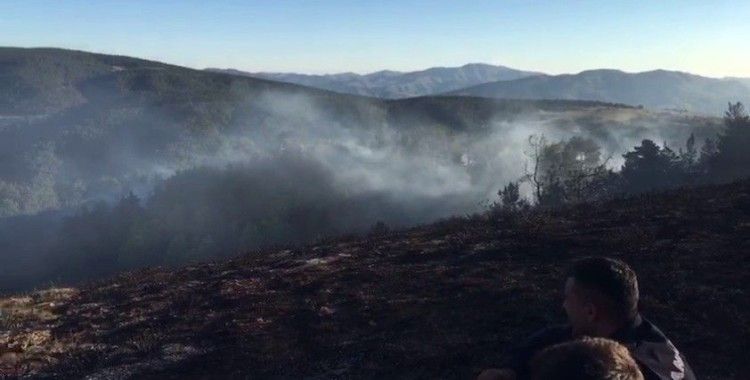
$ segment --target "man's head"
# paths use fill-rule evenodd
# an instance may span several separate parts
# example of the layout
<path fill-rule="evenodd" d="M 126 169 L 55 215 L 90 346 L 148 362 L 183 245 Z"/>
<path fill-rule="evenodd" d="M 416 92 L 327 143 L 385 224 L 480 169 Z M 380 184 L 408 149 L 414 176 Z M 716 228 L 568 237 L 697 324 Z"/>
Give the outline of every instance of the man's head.
<path fill-rule="evenodd" d="M 616 342 L 602 338 L 584 338 L 579 340 L 567 342 L 548 347 L 536 355 L 531 362 L 531 380 L 644 380 L 643 376 L 637 364 L 631 356 L 627 348 Z"/>
<path fill-rule="evenodd" d="M 636 275 L 628 265 L 621 261 L 609 258 L 599 257 L 590 257 L 577 260 L 571 266 L 568 272 L 565 287 L 565 300 L 563 305 L 575 335 L 583 335 L 600 336 L 606 335 L 606 330 L 621 326 L 637 316 L 637 309 L 639 294 Z"/>

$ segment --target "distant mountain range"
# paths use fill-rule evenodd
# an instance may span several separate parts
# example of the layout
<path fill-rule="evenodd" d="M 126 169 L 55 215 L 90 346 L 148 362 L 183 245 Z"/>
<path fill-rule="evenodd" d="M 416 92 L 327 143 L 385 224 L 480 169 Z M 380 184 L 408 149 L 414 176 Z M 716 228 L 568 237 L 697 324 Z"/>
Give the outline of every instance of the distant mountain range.
<path fill-rule="evenodd" d="M 452 95 L 465 95 L 496 98 L 531 99 L 563 99 L 592 100 L 643 106 L 656 109 L 679 109 L 693 112 L 718 115 L 726 108 L 728 102 L 750 102 L 750 79 L 716 79 L 680 72 L 659 70 L 637 73 L 628 73 L 616 70 L 591 70 L 572 75 L 537 76 L 508 81 L 499 81 L 479 85 L 448 93 Z"/>
<path fill-rule="evenodd" d="M 303 85 L 344 93 L 391 99 L 404 98 L 437 94 L 451 91 L 489 82 L 519 79 L 542 74 L 537 72 L 518 70 L 502 66 L 483 64 L 469 64 L 459 67 L 435 67 L 420 71 L 410 72 L 380 71 L 364 75 L 352 73 L 345 73 L 325 75 L 312 75 L 289 73 L 271 73 L 265 72 L 253 73 L 230 69 L 220 69 L 210 68 L 205 70 L 266 79 Z"/>
<path fill-rule="evenodd" d="M 750 78 L 710 78 L 682 72 L 662 70 L 634 73 L 605 69 L 583 71 L 577 74 L 552 75 L 484 64 L 468 64 L 460 67 L 450 68 L 434 68 L 413 72 L 381 71 L 365 75 L 350 73 L 323 75 L 310 75 L 291 73 L 251 73 L 228 69 L 206 69 L 212 71 L 254 77 L 296 84 L 344 93 L 391 99 L 436 95 L 472 96 L 505 99 L 551 99 L 595 101 L 626 104 L 654 109 L 665 109 L 680 110 L 711 115 L 720 115 L 730 102 L 750 103 Z"/>

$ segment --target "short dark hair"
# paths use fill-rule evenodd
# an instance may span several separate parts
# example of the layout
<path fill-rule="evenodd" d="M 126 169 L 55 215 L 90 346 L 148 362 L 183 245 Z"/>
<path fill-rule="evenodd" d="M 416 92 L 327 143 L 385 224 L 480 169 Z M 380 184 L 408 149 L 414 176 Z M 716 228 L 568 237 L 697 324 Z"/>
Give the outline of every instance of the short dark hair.
<path fill-rule="evenodd" d="M 639 293 L 636 273 L 624 262 L 616 259 L 604 257 L 586 257 L 573 262 L 568 272 L 568 277 L 572 277 L 577 285 L 593 291 L 603 296 L 607 301 L 609 312 L 613 318 L 623 321 L 631 320 L 636 317 L 638 311 Z"/>
<path fill-rule="evenodd" d="M 585 337 L 581 339 L 558 344 L 548 347 L 535 355 L 531 362 L 531 379 L 536 380 L 644 380 L 643 375 L 638 366 L 626 347 L 612 340 L 601 338 L 591 338 Z"/>

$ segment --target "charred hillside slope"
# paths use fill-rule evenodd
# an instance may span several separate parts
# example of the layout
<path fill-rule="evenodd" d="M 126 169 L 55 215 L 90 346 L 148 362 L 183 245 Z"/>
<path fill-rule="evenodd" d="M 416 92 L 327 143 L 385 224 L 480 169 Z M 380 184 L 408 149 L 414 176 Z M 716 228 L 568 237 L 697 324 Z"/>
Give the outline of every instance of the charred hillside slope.
<path fill-rule="evenodd" d="M 611 255 L 628 261 L 640 275 L 645 314 L 664 329 L 684 352 L 702 379 L 740 379 L 750 346 L 750 273 L 746 265 L 750 250 L 750 181 L 733 184 L 655 194 L 550 212 L 533 212 L 515 217 L 497 216 L 459 218 L 405 231 L 380 233 L 364 239 L 342 238 L 295 250 L 281 250 L 222 262 L 202 263 L 172 271 L 157 269 L 129 273 L 77 289 L 52 289 L 1 300 L 0 369 L 9 377 L 23 375 L 40 378 L 225 378 L 471 378 L 482 368 L 498 363 L 505 346 L 543 325 L 564 320 L 560 306 L 563 266 L 572 258 L 587 255 Z"/>

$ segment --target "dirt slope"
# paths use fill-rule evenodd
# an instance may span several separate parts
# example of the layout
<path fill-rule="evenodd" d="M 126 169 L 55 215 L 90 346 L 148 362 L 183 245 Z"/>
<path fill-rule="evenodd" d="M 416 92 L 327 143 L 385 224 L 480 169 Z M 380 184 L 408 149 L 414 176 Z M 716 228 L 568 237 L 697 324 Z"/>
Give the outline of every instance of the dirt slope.
<path fill-rule="evenodd" d="M 482 368 L 498 362 L 506 345 L 543 325 L 563 321 L 560 305 L 561 271 L 569 259 L 585 255 L 611 255 L 628 261 L 640 275 L 644 314 L 665 330 L 686 355 L 701 379 L 740 379 L 750 351 L 750 271 L 746 263 L 750 253 L 750 181 L 736 184 L 646 196 L 598 205 L 584 205 L 553 213 L 532 213 L 515 218 L 495 217 L 461 218 L 411 230 L 364 238 L 341 239 L 293 251 L 257 252 L 231 261 L 199 264 L 176 270 L 156 269 L 132 273 L 76 289 L 55 289 L 0 300 L 0 371 L 7 377 L 119 379 L 124 378 L 471 378 Z"/>

